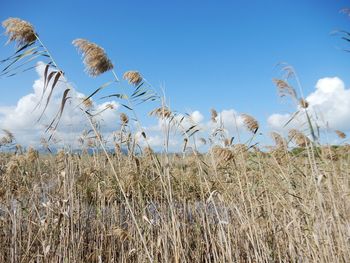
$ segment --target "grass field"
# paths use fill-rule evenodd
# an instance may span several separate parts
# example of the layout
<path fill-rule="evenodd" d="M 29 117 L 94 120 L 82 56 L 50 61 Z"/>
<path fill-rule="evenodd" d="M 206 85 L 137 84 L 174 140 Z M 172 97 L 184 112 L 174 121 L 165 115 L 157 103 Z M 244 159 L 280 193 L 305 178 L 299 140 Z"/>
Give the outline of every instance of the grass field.
<path fill-rule="evenodd" d="M 108 156 L 114 167 L 113 171 L 105 154 L 84 155 L 73 155 L 60 152 L 56 155 L 38 155 L 33 149 L 22 155 L 5 154 L 1 155 L 0 214 L 0 262 L 149 262 L 235 262 L 346 262 L 349 257 L 350 180 L 348 148 L 342 147 L 332 151 L 332 161 L 329 154 L 319 156 L 308 147 L 295 154 L 281 150 L 268 153 L 249 151 L 243 147 L 217 149 L 207 154 L 191 154 L 187 156 L 171 155 L 158 155 L 148 152 L 138 156 L 123 155 L 119 152 Z M 222 153 L 226 150 L 233 154 L 228 157 Z"/>

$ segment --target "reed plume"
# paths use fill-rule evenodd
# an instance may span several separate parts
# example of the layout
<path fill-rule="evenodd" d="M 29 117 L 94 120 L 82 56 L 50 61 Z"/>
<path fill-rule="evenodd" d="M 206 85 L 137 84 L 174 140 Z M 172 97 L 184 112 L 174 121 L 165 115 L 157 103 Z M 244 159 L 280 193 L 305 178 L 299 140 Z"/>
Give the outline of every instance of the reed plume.
<path fill-rule="evenodd" d="M 339 130 L 335 130 L 335 132 L 340 139 L 345 139 L 346 138 L 346 134 L 343 132 Z"/>
<path fill-rule="evenodd" d="M 28 150 L 26 157 L 26 158 L 29 163 L 34 163 L 38 158 L 39 160 L 39 155 L 38 151 L 34 150 L 31 146 Z"/>
<path fill-rule="evenodd" d="M 151 116 L 155 116 L 162 119 L 170 118 L 172 116 L 172 112 L 165 106 L 163 106 L 158 108 L 157 108 L 150 112 L 149 115 Z"/>
<path fill-rule="evenodd" d="M 211 121 L 215 123 L 217 122 L 216 119 L 218 115 L 217 111 L 216 110 L 212 108 L 210 111 L 211 113 Z"/>
<path fill-rule="evenodd" d="M 295 129 L 291 129 L 293 130 L 290 130 L 288 135 L 290 140 L 294 141 L 295 144 L 300 147 L 306 147 L 308 143 L 309 145 L 310 143 L 310 139 L 301 132 Z"/>
<path fill-rule="evenodd" d="M 279 133 L 275 132 L 271 132 L 270 135 L 273 140 L 274 140 L 276 147 L 277 148 L 283 148 L 287 146 L 287 144 L 285 140 Z"/>
<path fill-rule="evenodd" d="M 242 119 L 244 124 L 248 130 L 255 134 L 259 128 L 259 124 L 257 120 L 256 120 L 251 116 L 247 114 L 241 114 Z"/>
<path fill-rule="evenodd" d="M 89 98 L 83 98 L 82 102 L 84 106 L 88 109 L 92 108 L 93 104 L 92 100 Z"/>
<path fill-rule="evenodd" d="M 129 118 L 128 117 L 125 113 L 121 113 L 120 116 L 120 120 L 123 125 L 125 125 L 129 122 Z"/>
<path fill-rule="evenodd" d="M 277 87 L 279 96 L 281 97 L 288 96 L 292 97 L 293 99 L 297 99 L 297 94 L 294 88 L 287 83 L 286 81 L 279 79 L 273 79 L 273 81 Z"/>
<path fill-rule="evenodd" d="M 300 107 L 305 109 L 308 108 L 309 104 L 305 99 L 300 99 L 299 102 Z"/>
<path fill-rule="evenodd" d="M 13 132 L 12 134 L 9 130 L 3 129 L 3 132 L 6 134 L 1 138 L 0 142 L 0 146 L 3 145 L 10 144 L 14 141 L 14 137 Z"/>
<path fill-rule="evenodd" d="M 148 146 L 144 148 L 143 151 L 143 155 L 146 157 L 152 157 L 152 156 L 154 153 L 153 149 L 150 147 Z"/>
<path fill-rule="evenodd" d="M 128 71 L 124 73 L 123 78 L 126 80 L 128 80 L 129 84 L 135 85 L 135 86 L 139 85 L 142 81 L 143 80 L 141 74 L 137 71 Z"/>
<path fill-rule="evenodd" d="M 224 148 L 216 146 L 217 147 L 213 147 L 212 152 L 214 156 L 215 159 L 217 160 L 218 164 L 224 165 L 231 160 L 235 159 L 234 158 L 234 155 L 232 151 L 226 148 Z"/>
<path fill-rule="evenodd" d="M 17 46 L 20 47 L 27 45 L 35 41 L 36 41 L 37 37 L 34 29 L 32 25 L 28 22 L 18 18 L 9 18 L 2 22 L 2 26 L 6 29 L 5 33 L 9 38 L 7 43 L 12 42 L 17 42 Z"/>
<path fill-rule="evenodd" d="M 338 156 L 337 152 L 334 149 L 330 147 L 329 147 L 326 146 L 321 148 L 321 151 L 323 158 L 333 161 L 337 161 L 339 159 Z"/>
<path fill-rule="evenodd" d="M 112 63 L 105 53 L 104 49 L 96 44 L 85 39 L 75 39 L 72 43 L 74 44 L 73 45 L 77 47 L 78 51 L 82 53 L 83 59 L 83 61 L 85 65 L 87 73 L 91 76 L 95 77 L 105 72 L 113 69 L 114 67 Z"/>

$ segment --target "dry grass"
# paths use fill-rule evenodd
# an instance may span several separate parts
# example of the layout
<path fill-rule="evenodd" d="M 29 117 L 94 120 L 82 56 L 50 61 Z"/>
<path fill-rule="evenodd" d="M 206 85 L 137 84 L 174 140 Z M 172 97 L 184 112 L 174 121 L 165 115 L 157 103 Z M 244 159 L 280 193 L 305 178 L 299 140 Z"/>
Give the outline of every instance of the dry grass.
<path fill-rule="evenodd" d="M 6 29 L 5 34 L 9 36 L 8 42 L 17 42 L 18 47 L 24 46 L 33 42 L 37 39 L 35 31 L 33 27 L 29 22 L 22 20 L 18 18 L 9 18 L 2 22 L 2 26 Z"/>
<path fill-rule="evenodd" d="M 103 48 L 94 43 L 84 39 L 74 39 L 73 43 L 83 55 L 84 61 L 85 67 L 86 65 L 86 70 L 88 74 L 95 77 L 105 72 L 110 70 L 114 67 L 112 63 L 108 57 L 107 56 Z"/>
<path fill-rule="evenodd" d="M 176 155 L 165 156 L 155 155 L 151 149 L 146 148 L 143 155 L 129 156 L 118 153 L 110 157 L 124 189 L 154 262 L 344 262 L 350 258 L 349 246 L 349 233 L 350 203 L 346 201 L 350 192 L 349 155 L 334 149 L 322 149 L 323 155 L 314 159 L 306 157 L 311 153 L 307 148 L 297 155 L 288 152 L 284 159 L 289 162 L 278 162 L 272 153 L 250 152 L 243 146 L 229 148 L 215 148 L 209 154 L 196 154 L 183 158 Z M 84 155 L 65 154 L 62 150 L 56 155 L 40 155 L 32 149 L 22 155 L 2 154 L 0 161 L 0 243 L 0 262 L 147 262 L 141 241 L 114 176 L 104 154 Z M 150 156 L 157 157 L 162 168 L 158 169 Z M 166 169 L 171 177 L 166 176 Z"/>

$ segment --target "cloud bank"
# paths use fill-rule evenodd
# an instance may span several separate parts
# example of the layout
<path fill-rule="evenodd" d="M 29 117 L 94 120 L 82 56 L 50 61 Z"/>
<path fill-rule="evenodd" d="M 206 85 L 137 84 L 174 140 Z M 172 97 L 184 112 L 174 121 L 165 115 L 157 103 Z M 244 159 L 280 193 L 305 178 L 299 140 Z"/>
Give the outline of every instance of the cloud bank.
<path fill-rule="evenodd" d="M 313 119 L 321 129 L 329 128 L 335 130 L 350 131 L 350 89 L 346 89 L 343 81 L 337 77 L 326 77 L 317 81 L 314 91 L 306 97 L 306 100 L 309 104 L 308 110 Z M 288 114 L 274 113 L 268 117 L 267 122 L 271 129 L 281 131 L 292 128 L 301 128 L 306 122 L 304 115 L 298 117 L 285 127 L 284 126 L 291 118 L 293 114 Z"/>

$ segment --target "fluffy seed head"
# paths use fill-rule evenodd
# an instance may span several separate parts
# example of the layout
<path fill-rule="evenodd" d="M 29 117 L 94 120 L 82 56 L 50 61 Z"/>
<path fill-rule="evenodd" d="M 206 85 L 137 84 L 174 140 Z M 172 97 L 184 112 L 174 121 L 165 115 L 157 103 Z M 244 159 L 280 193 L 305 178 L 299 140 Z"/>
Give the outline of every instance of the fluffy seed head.
<path fill-rule="evenodd" d="M 118 155 L 121 154 L 121 148 L 119 144 L 115 144 L 114 151 L 116 152 L 114 153 Z"/>
<path fill-rule="evenodd" d="M 8 35 L 9 39 L 8 38 L 8 43 L 13 41 L 18 43 L 16 45 L 20 47 L 30 43 L 31 43 L 37 39 L 36 34 L 33 27 L 29 22 L 22 20 L 18 18 L 9 18 L 2 22 L 2 26 L 6 29 L 5 34 Z"/>
<path fill-rule="evenodd" d="M 39 153 L 31 147 L 28 150 L 26 158 L 29 163 L 34 163 L 39 157 Z"/>
<path fill-rule="evenodd" d="M 301 132 L 295 129 L 291 129 L 293 130 L 290 130 L 288 135 L 290 140 L 294 141 L 294 143 L 300 147 L 304 147 L 308 145 L 306 144 L 310 144 L 310 141 L 308 137 L 306 136 Z"/>
<path fill-rule="evenodd" d="M 299 102 L 300 107 L 304 108 L 304 109 L 308 108 L 309 104 L 305 99 L 300 99 Z"/>
<path fill-rule="evenodd" d="M 151 147 L 148 146 L 143 149 L 143 153 L 145 157 L 151 157 L 154 153 L 154 152 Z"/>
<path fill-rule="evenodd" d="M 339 130 L 336 130 L 335 132 L 339 138 L 344 139 L 346 138 L 346 134 L 343 132 Z"/>
<path fill-rule="evenodd" d="M 286 81 L 279 79 L 273 79 L 273 81 L 277 87 L 278 91 L 280 97 L 289 96 L 296 100 L 297 96 L 296 92 L 293 87 L 289 85 Z"/>
<path fill-rule="evenodd" d="M 213 147 L 212 150 L 212 152 L 215 158 L 218 162 L 218 164 L 222 164 L 223 165 L 225 164 L 234 158 L 234 155 L 232 151 L 226 148 L 217 147 Z"/>
<path fill-rule="evenodd" d="M 129 122 L 129 118 L 128 117 L 125 113 L 121 113 L 120 116 L 120 120 L 122 124 L 127 124 Z"/>
<path fill-rule="evenodd" d="M 143 80 L 141 74 L 137 71 L 128 71 L 124 73 L 123 78 L 127 80 L 128 80 L 129 84 L 135 85 L 135 86 L 139 85 L 142 81 Z"/>
<path fill-rule="evenodd" d="M 271 132 L 270 137 L 271 135 L 271 137 L 274 141 L 276 145 L 276 148 L 279 148 L 286 147 L 287 144 L 285 140 L 279 133 L 275 132 Z"/>
<path fill-rule="evenodd" d="M 113 110 L 114 109 L 114 105 L 110 103 L 107 104 L 105 109 L 109 109 Z"/>
<path fill-rule="evenodd" d="M 3 129 L 3 131 L 5 134 L 0 140 L 0 146 L 2 145 L 11 144 L 14 140 L 14 136 L 9 130 Z"/>
<path fill-rule="evenodd" d="M 257 120 L 256 120 L 251 116 L 247 114 L 241 114 L 241 116 L 243 119 L 244 124 L 248 130 L 255 134 L 259 128 L 259 124 Z"/>
<path fill-rule="evenodd" d="M 73 43 L 73 45 L 77 47 L 78 51 L 82 53 L 83 59 L 84 65 L 85 63 L 87 73 L 92 76 L 94 77 L 99 75 L 105 72 L 110 70 L 114 67 L 112 63 L 108 57 L 107 56 L 103 48 L 102 48 L 96 44 L 84 39 L 75 39 L 72 43 Z"/>
<path fill-rule="evenodd" d="M 93 106 L 92 100 L 89 98 L 84 98 L 83 101 L 82 100 L 84 106 L 89 109 L 90 108 Z"/>
<path fill-rule="evenodd" d="M 157 108 L 150 112 L 149 115 L 151 116 L 155 116 L 162 119 L 166 119 L 171 117 L 172 113 L 166 106 L 162 106 L 162 107 Z"/>
<path fill-rule="evenodd" d="M 330 147 L 322 147 L 321 150 L 322 156 L 326 159 L 334 161 L 338 160 L 338 155 L 335 150 Z"/>
<path fill-rule="evenodd" d="M 211 121 L 215 123 L 217 122 L 216 119 L 216 118 L 218 115 L 217 111 L 216 110 L 212 108 L 210 111 L 211 111 Z"/>

